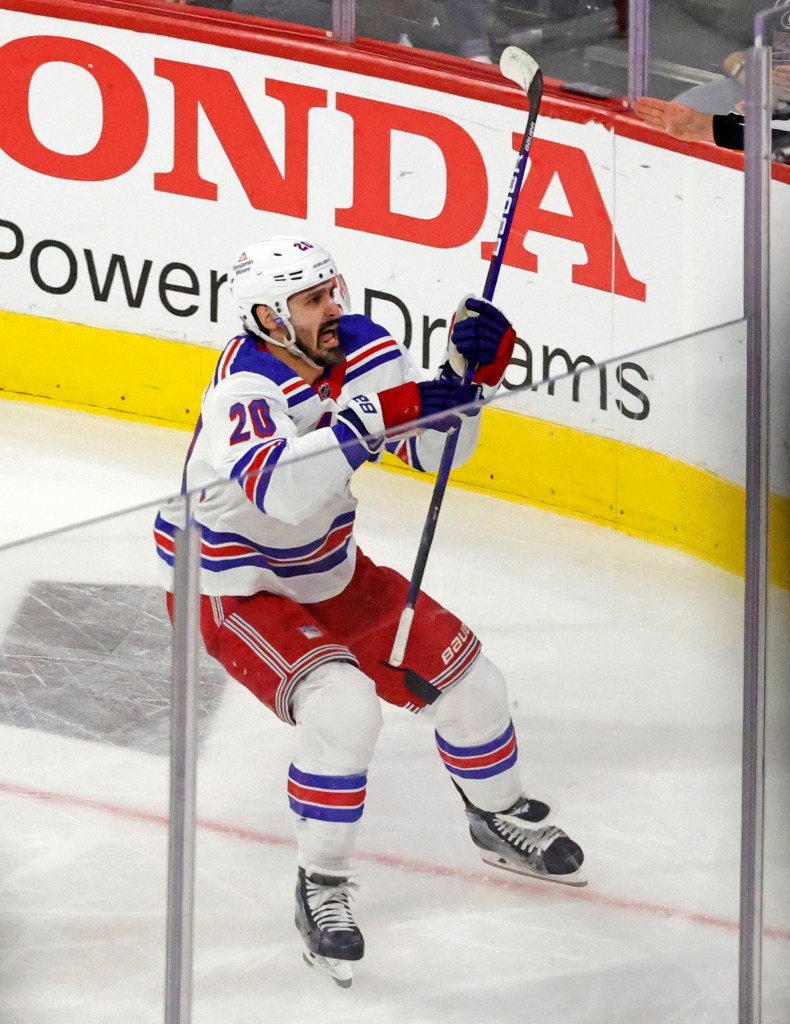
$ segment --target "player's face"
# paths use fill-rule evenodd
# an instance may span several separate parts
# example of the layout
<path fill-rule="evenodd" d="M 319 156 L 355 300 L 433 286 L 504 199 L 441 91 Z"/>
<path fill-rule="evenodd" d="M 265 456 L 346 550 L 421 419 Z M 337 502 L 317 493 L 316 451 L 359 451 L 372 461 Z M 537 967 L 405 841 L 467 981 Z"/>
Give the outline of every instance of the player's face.
<path fill-rule="evenodd" d="M 297 344 L 308 357 L 319 366 L 330 367 L 340 364 L 346 356 L 340 344 L 338 333 L 338 323 L 342 311 L 335 299 L 335 281 L 331 280 L 295 294 L 288 301 L 290 317 L 297 340 Z"/>

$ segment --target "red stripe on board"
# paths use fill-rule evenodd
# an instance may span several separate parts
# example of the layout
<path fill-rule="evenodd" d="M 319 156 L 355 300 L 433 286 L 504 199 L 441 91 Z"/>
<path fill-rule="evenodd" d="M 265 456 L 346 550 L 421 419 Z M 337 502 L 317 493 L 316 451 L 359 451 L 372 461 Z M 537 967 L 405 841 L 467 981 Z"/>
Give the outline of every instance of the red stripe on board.
<path fill-rule="evenodd" d="M 100 5 L 71 0 L 0 0 L 0 8 L 62 20 L 94 24 L 185 40 L 308 63 L 435 90 L 475 100 L 526 110 L 529 104 L 521 88 L 504 81 L 497 67 L 448 55 L 361 38 L 349 44 L 334 42 L 323 31 L 257 17 L 143 0 L 104 0 Z M 622 99 L 594 100 L 562 94 L 559 82 L 546 77 L 540 115 L 575 123 L 597 122 L 612 128 L 620 135 L 716 164 L 743 169 L 743 155 L 706 143 L 681 142 L 644 124 L 628 111 Z M 772 163 L 773 179 L 790 183 L 790 165 Z"/>

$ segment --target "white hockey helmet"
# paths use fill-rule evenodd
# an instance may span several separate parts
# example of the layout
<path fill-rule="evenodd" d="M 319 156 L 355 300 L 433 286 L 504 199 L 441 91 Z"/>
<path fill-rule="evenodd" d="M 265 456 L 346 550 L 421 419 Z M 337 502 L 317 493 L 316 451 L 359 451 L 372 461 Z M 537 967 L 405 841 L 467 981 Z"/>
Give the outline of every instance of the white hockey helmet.
<path fill-rule="evenodd" d="M 298 236 L 275 236 L 246 247 L 234 261 L 229 283 L 232 297 L 246 330 L 303 358 L 304 354 L 297 346 L 288 301 L 290 297 L 315 285 L 334 280 L 335 288 L 334 298 L 343 315 L 349 311 L 349 300 L 345 283 L 331 255 L 325 249 Z M 252 311 L 259 303 L 270 307 L 288 334 L 288 342 L 277 341 L 261 329 Z"/>

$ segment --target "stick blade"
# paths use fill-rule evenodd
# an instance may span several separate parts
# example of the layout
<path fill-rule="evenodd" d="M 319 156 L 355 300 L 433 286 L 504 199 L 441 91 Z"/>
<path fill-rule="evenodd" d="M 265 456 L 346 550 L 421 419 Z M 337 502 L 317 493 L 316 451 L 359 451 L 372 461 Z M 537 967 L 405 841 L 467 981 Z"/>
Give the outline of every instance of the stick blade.
<path fill-rule="evenodd" d="M 500 56 L 499 67 L 503 76 L 518 84 L 526 93 L 529 89 L 531 83 L 539 69 L 537 62 L 525 51 L 516 46 L 511 45 L 505 48 Z"/>

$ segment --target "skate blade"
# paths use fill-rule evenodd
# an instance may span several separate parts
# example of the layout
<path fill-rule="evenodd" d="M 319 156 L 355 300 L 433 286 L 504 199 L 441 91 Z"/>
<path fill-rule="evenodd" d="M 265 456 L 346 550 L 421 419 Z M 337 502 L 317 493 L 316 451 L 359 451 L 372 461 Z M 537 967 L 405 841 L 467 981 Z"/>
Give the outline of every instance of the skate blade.
<path fill-rule="evenodd" d="M 587 880 L 580 868 L 573 872 L 563 875 L 557 875 L 541 874 L 530 870 L 523 866 L 516 866 L 494 853 L 486 851 L 481 851 L 482 860 L 491 866 L 519 875 L 542 881 L 546 881 L 574 887 L 583 887 L 587 885 Z"/>
<path fill-rule="evenodd" d="M 313 967 L 329 977 L 341 988 L 349 988 L 353 980 L 352 964 L 348 961 L 324 957 L 308 951 L 303 953 L 303 959 L 308 966 Z"/>

